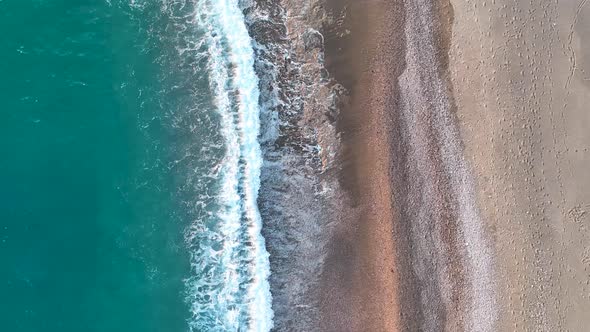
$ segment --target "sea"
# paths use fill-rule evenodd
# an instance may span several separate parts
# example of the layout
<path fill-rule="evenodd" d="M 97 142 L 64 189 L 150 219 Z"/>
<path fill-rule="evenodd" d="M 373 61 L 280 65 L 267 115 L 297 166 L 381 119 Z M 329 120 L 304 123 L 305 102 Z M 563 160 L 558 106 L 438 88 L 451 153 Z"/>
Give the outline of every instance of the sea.
<path fill-rule="evenodd" d="M 237 0 L 0 0 L 0 259 L 0 331 L 14 332 L 123 331 L 269 331 L 273 326 L 272 298 L 269 285 L 270 267 L 258 204 L 263 154 L 259 140 L 261 124 L 260 83 L 255 67 L 255 42 L 250 36 L 244 12 L 246 4 Z"/>

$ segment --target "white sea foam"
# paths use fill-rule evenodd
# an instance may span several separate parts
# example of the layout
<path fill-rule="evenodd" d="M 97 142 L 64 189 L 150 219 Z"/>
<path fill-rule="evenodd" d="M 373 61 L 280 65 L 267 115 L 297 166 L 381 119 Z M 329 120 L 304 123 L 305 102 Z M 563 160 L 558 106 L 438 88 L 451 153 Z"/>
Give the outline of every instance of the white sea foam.
<path fill-rule="evenodd" d="M 215 221 L 208 227 L 193 228 L 192 233 L 199 231 L 209 234 L 204 239 L 202 234 L 196 235 L 198 244 L 193 255 L 192 260 L 196 275 L 187 282 L 193 317 L 191 324 L 192 330 L 269 331 L 272 327 L 271 297 L 268 279 L 270 272 L 268 255 L 261 232 L 262 224 L 257 204 L 262 158 L 258 137 L 260 125 L 258 79 L 254 71 L 254 56 L 251 39 L 246 28 L 243 15 L 237 0 L 200 1 L 195 14 L 197 24 L 204 30 L 209 58 L 209 80 L 216 110 L 220 117 L 222 135 L 225 142 L 226 151 L 218 172 L 221 185 L 217 199 L 218 208 L 214 216 Z M 202 225 L 204 221 L 198 219 L 197 224 Z"/>

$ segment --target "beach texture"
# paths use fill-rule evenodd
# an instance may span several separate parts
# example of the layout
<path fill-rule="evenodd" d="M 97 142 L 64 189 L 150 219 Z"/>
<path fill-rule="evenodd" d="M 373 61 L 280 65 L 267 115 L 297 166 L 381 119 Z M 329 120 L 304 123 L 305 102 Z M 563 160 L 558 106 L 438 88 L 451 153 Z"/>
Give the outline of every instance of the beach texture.
<path fill-rule="evenodd" d="M 452 1 L 454 12 L 450 68 L 457 108 L 457 114 L 465 147 L 465 155 L 469 160 L 477 180 L 478 200 L 487 231 L 494 239 L 499 316 L 497 328 L 504 331 L 583 331 L 587 329 L 590 309 L 590 240 L 588 212 L 590 205 L 590 154 L 590 106 L 590 55 L 587 35 L 590 28 L 590 8 L 586 0 L 541 2 L 517 1 L 466 2 Z"/>
<path fill-rule="evenodd" d="M 351 94 L 338 122 L 342 137 L 342 179 L 354 199 L 336 234 L 326 268 L 325 330 L 336 331 L 532 331 L 584 331 L 590 308 L 590 237 L 588 226 L 590 170 L 589 53 L 583 37 L 590 27 L 590 10 L 585 1 L 535 2 L 505 1 L 415 1 L 326 1 L 329 12 L 340 19 L 326 30 L 327 67 Z"/>

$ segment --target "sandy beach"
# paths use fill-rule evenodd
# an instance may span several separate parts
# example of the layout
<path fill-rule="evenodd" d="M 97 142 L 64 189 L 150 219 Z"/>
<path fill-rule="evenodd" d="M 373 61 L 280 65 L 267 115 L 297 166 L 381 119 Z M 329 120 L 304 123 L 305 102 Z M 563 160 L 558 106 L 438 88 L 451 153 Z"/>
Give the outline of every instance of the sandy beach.
<path fill-rule="evenodd" d="M 583 1 L 537 2 L 510 1 L 466 2 L 452 1 L 455 14 L 450 55 L 450 67 L 462 136 L 465 143 L 465 153 L 476 176 L 478 199 L 489 234 L 494 238 L 500 318 L 496 329 L 504 331 L 587 331 L 590 308 L 590 239 L 588 214 L 590 195 L 588 190 L 590 183 L 590 132 L 589 49 L 584 37 L 590 29 L 590 7 Z"/>
<path fill-rule="evenodd" d="M 327 1 L 328 11 L 340 19 L 325 29 L 327 68 L 349 91 L 349 100 L 338 121 L 343 144 L 341 181 L 354 197 L 334 237 L 324 273 L 323 318 L 325 331 L 584 331 L 590 308 L 590 236 L 588 232 L 590 116 L 588 111 L 590 55 L 582 37 L 590 28 L 590 9 L 583 1 L 540 2 L 494 1 Z"/>

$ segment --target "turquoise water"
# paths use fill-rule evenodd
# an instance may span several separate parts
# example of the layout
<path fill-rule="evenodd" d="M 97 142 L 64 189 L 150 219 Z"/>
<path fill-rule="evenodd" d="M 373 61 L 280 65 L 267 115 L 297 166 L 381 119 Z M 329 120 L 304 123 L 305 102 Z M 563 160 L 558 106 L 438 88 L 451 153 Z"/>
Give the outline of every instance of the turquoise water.
<path fill-rule="evenodd" d="M 256 204 L 261 159 L 258 141 L 258 82 L 254 72 L 252 46 L 236 0 L 204 1 L 0 0 L 0 153 L 0 331 L 267 331 L 272 325 L 268 279 L 268 258 L 260 232 L 261 222 Z"/>

